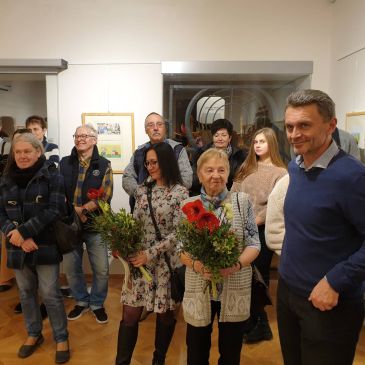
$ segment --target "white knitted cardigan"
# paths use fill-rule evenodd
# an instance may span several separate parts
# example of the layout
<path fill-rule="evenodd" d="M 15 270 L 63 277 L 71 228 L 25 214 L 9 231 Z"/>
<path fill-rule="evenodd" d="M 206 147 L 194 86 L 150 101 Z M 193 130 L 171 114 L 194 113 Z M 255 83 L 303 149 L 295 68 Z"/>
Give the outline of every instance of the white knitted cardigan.
<path fill-rule="evenodd" d="M 237 322 L 246 320 L 250 314 L 251 290 L 252 271 L 250 266 L 243 268 L 239 271 L 225 278 L 223 282 L 223 290 L 221 296 L 221 308 L 219 322 Z M 185 321 L 190 324 L 197 327 L 207 326 L 211 321 L 211 313 L 210 294 L 209 290 L 204 290 L 206 287 L 206 282 L 202 276 L 196 273 L 189 267 L 187 267 L 185 277 L 185 292 L 183 300 L 183 310 Z M 248 209 L 248 195 L 241 192 L 239 193 L 228 193 L 226 200 L 231 200 L 233 212 L 233 228 L 241 245 L 241 253 L 244 248 L 244 230 Z M 192 197 L 184 201 L 183 205 L 188 202 L 199 199 L 199 197 Z"/>

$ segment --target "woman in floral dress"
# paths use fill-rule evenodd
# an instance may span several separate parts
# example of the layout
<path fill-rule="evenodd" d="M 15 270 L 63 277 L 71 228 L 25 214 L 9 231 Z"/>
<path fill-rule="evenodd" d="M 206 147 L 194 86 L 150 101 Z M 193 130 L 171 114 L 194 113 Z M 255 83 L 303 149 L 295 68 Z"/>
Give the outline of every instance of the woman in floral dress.
<path fill-rule="evenodd" d="M 176 229 L 181 216 L 180 202 L 188 197 L 188 191 L 181 183 L 181 178 L 178 166 L 172 148 L 166 143 L 162 142 L 151 146 L 146 152 L 145 163 L 149 176 L 144 184 L 140 185 L 135 193 L 136 203 L 133 216 L 140 221 L 144 233 L 143 242 L 145 249 L 129 259 L 130 263 L 136 267 L 144 265 L 153 277 L 150 283 L 143 277 L 132 278 L 131 288 L 122 291 L 123 319 L 120 324 L 118 340 L 118 347 L 116 365 L 130 364 L 131 359 L 138 335 L 138 323 L 144 306 L 149 311 L 154 311 L 156 315 L 155 349 L 153 356 L 152 365 L 165 364 L 165 356 L 172 338 L 176 321 L 174 317 L 175 301 L 171 298 L 170 279 L 170 272 L 165 259 L 165 252 L 168 256 L 172 268 L 181 265 L 179 259 L 176 247 Z M 157 241 L 155 228 L 152 220 L 147 197 L 148 186 L 152 187 L 151 198 L 153 213 L 162 238 Z"/>

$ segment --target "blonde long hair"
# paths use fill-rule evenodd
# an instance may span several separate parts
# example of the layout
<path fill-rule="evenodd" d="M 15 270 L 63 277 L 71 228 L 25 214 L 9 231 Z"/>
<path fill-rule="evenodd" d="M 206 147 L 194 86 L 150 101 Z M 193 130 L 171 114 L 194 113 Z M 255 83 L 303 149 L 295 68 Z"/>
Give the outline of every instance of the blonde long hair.
<path fill-rule="evenodd" d="M 279 150 L 278 144 L 275 132 L 270 128 L 263 128 L 256 131 L 252 139 L 248 155 L 246 159 L 241 166 L 236 174 L 234 181 L 242 181 L 246 177 L 251 174 L 257 170 L 259 157 L 256 154 L 254 150 L 254 140 L 258 134 L 263 134 L 268 144 L 268 150 L 271 161 L 274 166 L 286 168 L 286 166 L 283 161 L 280 155 Z"/>

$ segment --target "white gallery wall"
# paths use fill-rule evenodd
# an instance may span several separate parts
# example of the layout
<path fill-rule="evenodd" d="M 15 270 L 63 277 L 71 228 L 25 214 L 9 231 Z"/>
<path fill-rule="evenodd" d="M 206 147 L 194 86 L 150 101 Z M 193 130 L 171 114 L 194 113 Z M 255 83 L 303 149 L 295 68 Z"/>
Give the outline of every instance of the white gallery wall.
<path fill-rule="evenodd" d="M 65 72 L 59 74 L 59 110 L 60 132 L 60 152 L 62 156 L 69 154 L 73 146 L 72 136 L 76 127 L 80 125 L 82 113 L 112 112 L 134 113 L 135 137 L 135 145 L 138 146 L 146 141 L 146 136 L 144 132 L 144 118 L 150 111 L 162 112 L 162 78 L 159 64 L 134 64 L 104 65 L 73 65 Z M 122 207 L 129 208 L 128 198 L 121 185 L 121 175 L 114 175 L 115 184 L 112 205 L 114 209 Z"/>
<path fill-rule="evenodd" d="M 365 23 L 364 19 L 365 9 L 365 1 L 361 0 L 338 0 L 333 8 L 334 10 L 334 21 L 332 59 L 332 70 L 331 85 L 330 89 L 336 103 L 337 115 L 340 126 L 345 128 L 345 113 L 365 111 Z"/>
<path fill-rule="evenodd" d="M 59 143 L 62 156 L 68 154 L 72 146 L 72 134 L 81 121 L 81 113 L 86 112 L 133 112 L 135 116 L 136 145 L 143 143 L 146 138 L 143 127 L 144 116 L 151 111 L 162 112 L 162 79 L 159 62 L 171 60 L 183 61 L 198 60 L 288 60 L 313 61 L 314 65 L 311 86 L 327 91 L 331 89 L 331 43 L 333 28 L 333 13 L 340 0 L 335 5 L 326 0 L 228 0 L 224 2 L 216 0 L 186 0 L 182 2 L 167 0 L 142 0 L 137 2 L 132 0 L 66 0 L 59 2 L 48 0 L 0 0 L 0 25 L 7 32 L 0 32 L 0 58 L 63 58 L 69 62 L 69 68 L 58 75 L 57 92 L 58 108 L 47 111 L 58 116 Z M 113 200 L 114 207 L 128 206 L 127 198 L 121 188 L 121 175 L 115 177 L 115 196 Z"/>
<path fill-rule="evenodd" d="M 9 91 L 0 91 L 0 116 L 12 116 L 15 120 L 16 126 L 24 126 L 26 118 L 31 115 L 47 116 L 46 97 L 46 86 L 45 81 L 31 81 L 14 80 L 10 82 L 0 81 L 0 84 L 9 84 L 10 88 Z"/>

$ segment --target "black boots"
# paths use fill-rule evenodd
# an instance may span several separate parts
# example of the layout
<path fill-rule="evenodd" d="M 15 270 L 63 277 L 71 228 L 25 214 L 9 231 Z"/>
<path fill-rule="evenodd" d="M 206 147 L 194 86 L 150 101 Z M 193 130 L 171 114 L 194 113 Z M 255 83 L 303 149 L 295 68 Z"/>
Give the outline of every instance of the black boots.
<path fill-rule="evenodd" d="M 156 323 L 155 338 L 155 350 L 153 356 L 152 365 L 165 365 L 165 360 L 166 354 L 173 336 L 174 331 L 176 323 L 176 319 L 170 324 L 166 324 L 160 320 L 157 319 Z"/>
<path fill-rule="evenodd" d="M 128 365 L 130 364 L 134 348 L 137 340 L 138 334 L 138 324 L 130 327 L 125 325 L 123 321 L 121 321 L 120 324 L 118 336 L 118 340 L 117 353 L 115 365 Z"/>
<path fill-rule="evenodd" d="M 138 324 L 131 326 L 126 326 L 122 320 L 119 328 L 117 352 L 115 365 L 129 365 L 131 361 L 132 356 L 138 336 Z M 152 365 L 164 365 L 166 354 L 174 332 L 176 321 L 175 319 L 171 324 L 166 324 L 160 320 L 156 320 L 155 341 L 155 349 L 153 356 Z"/>
<path fill-rule="evenodd" d="M 244 334 L 243 338 L 243 342 L 246 343 L 255 343 L 266 340 L 270 340 L 274 337 L 273 336 L 268 320 L 266 312 L 261 312 L 256 314 L 252 320 L 254 321 L 254 325 L 249 331 Z"/>

